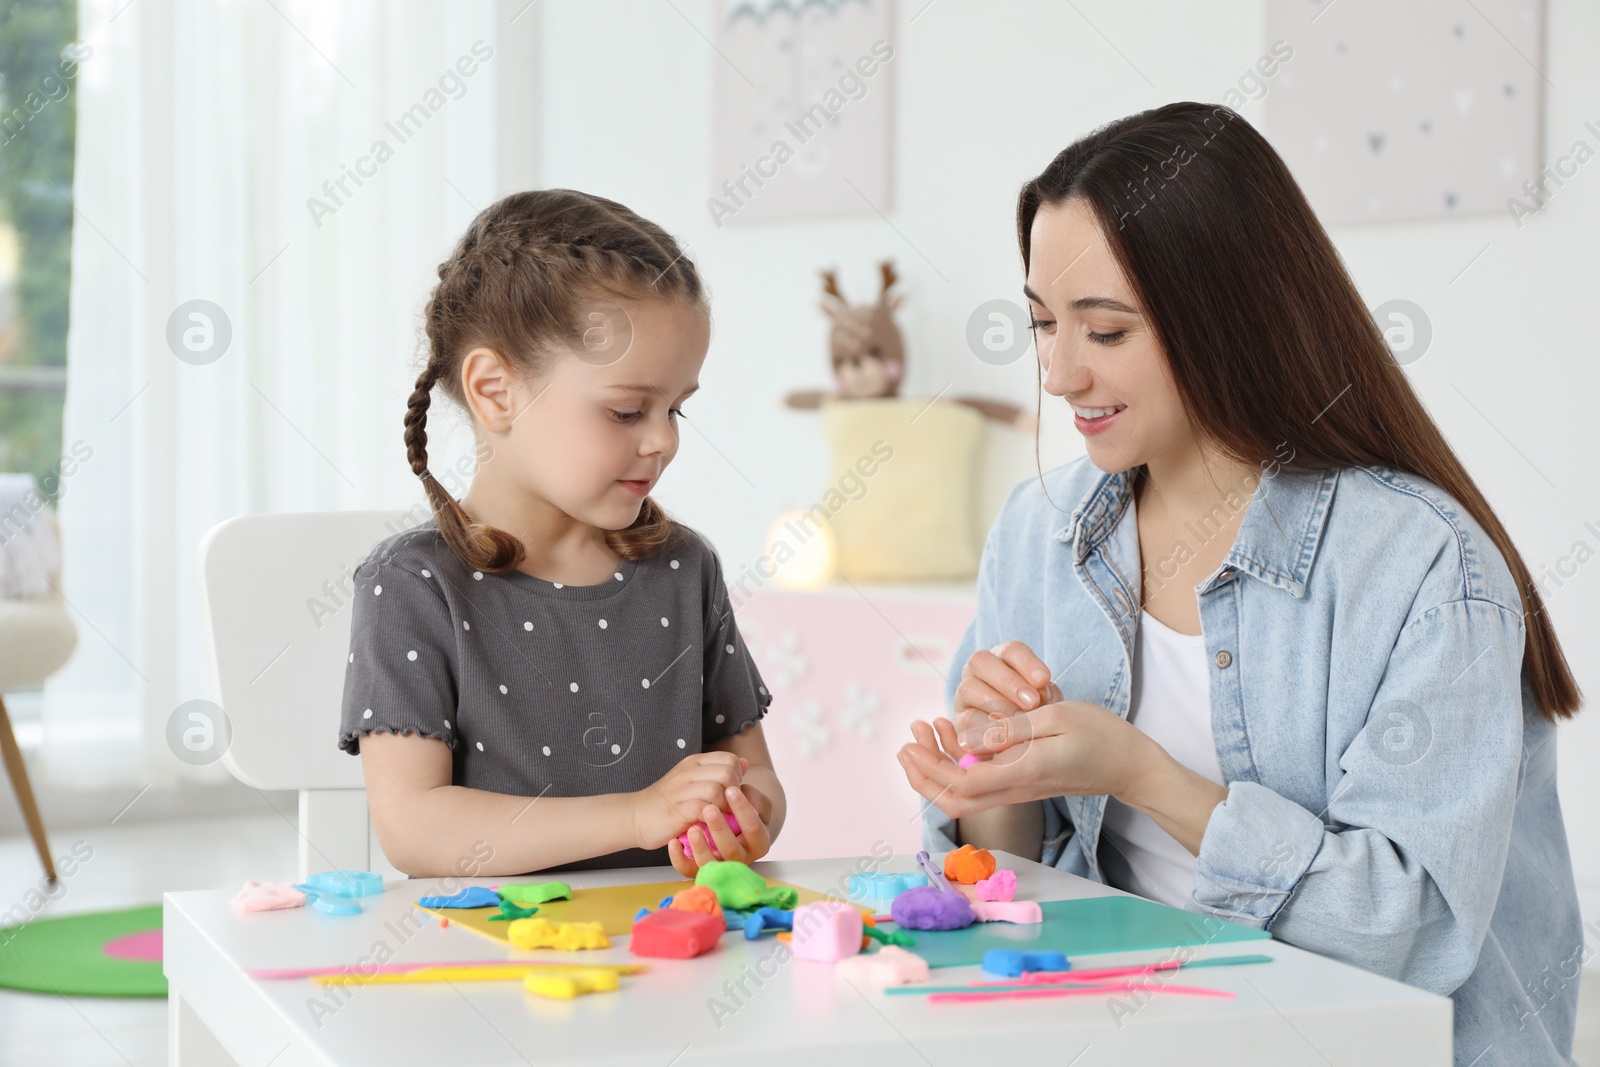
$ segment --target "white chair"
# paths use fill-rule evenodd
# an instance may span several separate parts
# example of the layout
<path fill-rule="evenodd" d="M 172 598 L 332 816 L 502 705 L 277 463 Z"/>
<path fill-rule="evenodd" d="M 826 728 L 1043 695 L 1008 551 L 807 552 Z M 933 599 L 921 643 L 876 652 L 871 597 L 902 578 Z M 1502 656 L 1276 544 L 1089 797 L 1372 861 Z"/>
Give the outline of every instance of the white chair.
<path fill-rule="evenodd" d="M 369 869 L 370 826 L 360 760 L 336 748 L 347 659 L 355 568 L 377 542 L 418 522 L 418 508 L 408 512 L 384 511 L 250 515 L 225 520 L 207 533 L 198 549 L 199 584 L 208 652 L 232 739 L 221 761 L 238 780 L 256 788 L 298 791 L 299 880 L 320 869 Z"/>

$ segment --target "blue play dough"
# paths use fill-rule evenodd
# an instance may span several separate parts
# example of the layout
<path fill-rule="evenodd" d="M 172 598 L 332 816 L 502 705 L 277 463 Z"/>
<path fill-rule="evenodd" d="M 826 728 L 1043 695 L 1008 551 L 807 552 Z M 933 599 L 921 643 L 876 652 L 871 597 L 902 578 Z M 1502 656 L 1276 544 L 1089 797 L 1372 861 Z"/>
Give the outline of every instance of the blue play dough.
<path fill-rule="evenodd" d="M 982 961 L 982 971 L 993 976 L 1016 978 L 1025 972 L 1042 971 L 1065 971 L 1071 968 L 1065 954 L 1054 951 L 1042 951 L 1032 952 L 1004 949 L 992 949 L 985 952 Z"/>
<path fill-rule="evenodd" d="M 750 915 L 743 925 L 744 936 L 748 940 L 757 940 L 766 930 L 793 930 L 793 911 L 763 906 Z"/>
<path fill-rule="evenodd" d="M 500 898 L 496 891 L 483 887 L 469 887 L 449 896 L 426 896 L 419 899 L 419 906 L 430 908 L 476 908 L 488 906 L 498 906 Z"/>

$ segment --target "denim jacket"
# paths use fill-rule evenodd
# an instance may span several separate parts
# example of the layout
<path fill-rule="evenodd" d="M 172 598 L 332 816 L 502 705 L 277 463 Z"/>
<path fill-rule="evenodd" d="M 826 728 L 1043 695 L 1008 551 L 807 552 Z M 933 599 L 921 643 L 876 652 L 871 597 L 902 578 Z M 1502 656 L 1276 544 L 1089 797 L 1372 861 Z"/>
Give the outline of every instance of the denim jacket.
<path fill-rule="evenodd" d="M 1260 475 L 1232 548 L 1221 566 L 1195 588 L 1209 669 L 1212 733 L 1228 793 L 1203 833 L 1188 909 L 1270 931 L 1277 939 L 1452 998 L 1457 1064 L 1569 1064 L 1580 968 L 1587 957 L 1556 781 L 1555 729 L 1540 716 L 1522 666 L 1525 631 L 1516 583 L 1496 546 L 1460 504 L 1428 480 L 1381 466 L 1299 473 L 1272 463 Z M 1142 576 L 1130 471 L 1107 475 L 1082 458 L 1015 487 L 987 538 L 979 573 L 976 615 L 953 659 L 946 683 L 947 708 L 971 652 L 1019 639 L 1045 660 L 1067 700 L 1093 701 L 1126 718 Z M 1042 863 L 1103 882 L 1097 852 L 1106 796 L 1046 799 Z M 954 849 L 955 823 L 929 804 L 923 826 L 925 848 Z M 1187 527 L 1190 551 L 1227 524 Z"/>

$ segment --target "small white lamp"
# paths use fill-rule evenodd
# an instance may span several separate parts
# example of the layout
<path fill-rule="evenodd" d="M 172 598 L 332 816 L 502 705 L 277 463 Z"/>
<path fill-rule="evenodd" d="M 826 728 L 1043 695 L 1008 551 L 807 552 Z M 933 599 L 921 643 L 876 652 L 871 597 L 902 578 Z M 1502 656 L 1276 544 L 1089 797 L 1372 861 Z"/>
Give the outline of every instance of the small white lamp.
<path fill-rule="evenodd" d="M 762 570 L 774 569 L 773 580 L 781 587 L 791 589 L 812 589 L 827 585 L 834 572 L 837 551 L 835 537 L 830 524 L 812 511 L 788 511 L 778 516 L 768 531 Z"/>

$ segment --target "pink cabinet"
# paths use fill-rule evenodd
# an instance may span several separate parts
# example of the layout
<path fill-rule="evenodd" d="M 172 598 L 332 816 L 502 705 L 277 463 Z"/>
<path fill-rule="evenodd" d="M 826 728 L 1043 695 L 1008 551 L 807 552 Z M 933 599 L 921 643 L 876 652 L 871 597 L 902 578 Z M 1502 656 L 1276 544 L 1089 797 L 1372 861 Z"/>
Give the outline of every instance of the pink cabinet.
<path fill-rule="evenodd" d="M 895 754 L 911 737 L 909 723 L 944 714 L 945 675 L 952 670 L 951 658 L 974 614 L 973 585 L 884 586 L 840 584 L 813 591 L 764 589 L 736 609 L 738 625 L 774 698 L 763 729 L 788 800 L 787 821 L 769 859 L 800 859 L 872 854 L 882 841 L 906 858 L 919 849 L 922 799 L 908 786 Z"/>

